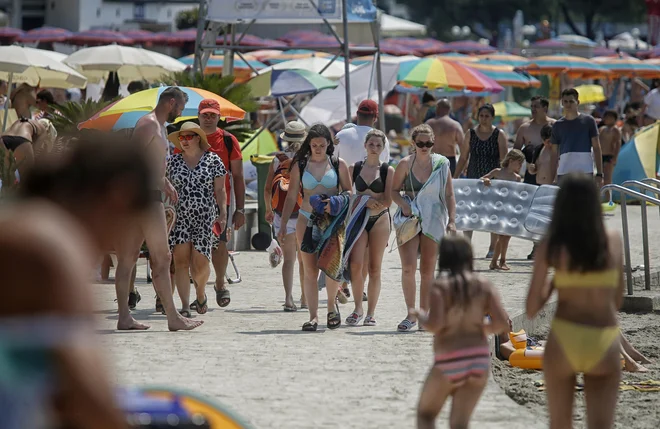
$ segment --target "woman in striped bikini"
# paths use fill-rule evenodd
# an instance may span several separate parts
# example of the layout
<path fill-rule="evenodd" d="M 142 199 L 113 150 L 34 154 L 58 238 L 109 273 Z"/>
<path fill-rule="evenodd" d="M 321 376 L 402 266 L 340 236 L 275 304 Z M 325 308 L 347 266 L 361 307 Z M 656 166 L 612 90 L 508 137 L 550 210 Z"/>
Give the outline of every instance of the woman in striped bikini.
<path fill-rule="evenodd" d="M 439 269 L 442 273 L 432 287 L 428 314 L 422 310 L 414 310 L 422 326 L 434 335 L 435 362 L 424 385 L 418 406 L 417 419 L 417 428 L 435 428 L 435 420 L 449 395 L 453 396 L 450 423 L 450 427 L 467 427 L 472 413 L 487 382 L 490 359 L 487 335 L 508 331 L 508 317 L 502 306 L 498 293 L 490 282 L 473 272 L 473 258 L 471 245 L 463 236 L 447 235 L 441 240 L 439 252 Z M 491 322 L 485 321 L 487 314 Z"/>

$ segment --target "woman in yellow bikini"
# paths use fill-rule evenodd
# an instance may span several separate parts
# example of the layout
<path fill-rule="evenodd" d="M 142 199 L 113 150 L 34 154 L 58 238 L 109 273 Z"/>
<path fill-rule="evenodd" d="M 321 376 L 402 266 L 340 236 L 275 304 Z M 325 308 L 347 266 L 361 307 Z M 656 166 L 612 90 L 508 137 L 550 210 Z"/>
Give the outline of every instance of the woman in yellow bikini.
<path fill-rule="evenodd" d="M 572 428 L 572 412 L 576 377 L 577 373 L 584 373 L 587 424 L 589 429 L 607 429 L 613 427 L 621 370 L 619 332 L 617 321 L 617 311 L 623 300 L 623 271 L 622 241 L 618 233 L 605 231 L 598 190 L 591 178 L 583 175 L 569 175 L 563 179 L 556 200 L 548 234 L 538 249 L 526 305 L 527 317 L 535 318 L 556 288 L 558 297 L 557 308 L 545 351 L 544 362 L 544 376 L 547 390 L 551 429 Z M 550 267 L 555 269 L 554 281 L 547 278 Z"/>

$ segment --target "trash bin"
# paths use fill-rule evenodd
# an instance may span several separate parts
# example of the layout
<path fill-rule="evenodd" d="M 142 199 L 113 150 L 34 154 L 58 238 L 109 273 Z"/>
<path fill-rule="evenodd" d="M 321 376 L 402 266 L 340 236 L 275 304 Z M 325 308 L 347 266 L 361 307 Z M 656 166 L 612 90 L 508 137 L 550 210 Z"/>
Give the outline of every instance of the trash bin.
<path fill-rule="evenodd" d="M 266 250 L 270 244 L 272 239 L 271 230 L 271 226 L 265 219 L 265 210 L 264 191 L 267 177 L 270 166 L 274 158 L 273 156 L 259 155 L 254 155 L 250 156 L 251 163 L 257 168 L 258 198 L 258 214 L 257 219 L 258 227 L 258 231 L 251 239 L 252 246 L 258 250 Z"/>

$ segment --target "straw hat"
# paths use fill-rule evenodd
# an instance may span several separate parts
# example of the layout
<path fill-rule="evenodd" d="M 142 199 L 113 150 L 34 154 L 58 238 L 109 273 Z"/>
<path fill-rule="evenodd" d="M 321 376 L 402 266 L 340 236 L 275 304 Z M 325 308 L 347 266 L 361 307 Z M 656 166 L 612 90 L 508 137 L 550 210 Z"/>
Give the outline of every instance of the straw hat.
<path fill-rule="evenodd" d="M 307 135 L 306 126 L 302 123 L 298 121 L 291 121 L 286 124 L 284 132 L 280 134 L 280 138 L 284 141 L 291 142 L 300 142 L 304 141 Z"/>
<path fill-rule="evenodd" d="M 199 125 L 193 122 L 186 122 L 181 126 L 180 130 L 169 134 L 168 139 L 174 146 L 180 150 L 182 149 L 179 139 L 180 133 L 185 132 L 192 132 L 197 134 L 200 138 L 200 148 L 205 151 L 211 148 L 210 147 L 205 132 L 201 129 Z"/>

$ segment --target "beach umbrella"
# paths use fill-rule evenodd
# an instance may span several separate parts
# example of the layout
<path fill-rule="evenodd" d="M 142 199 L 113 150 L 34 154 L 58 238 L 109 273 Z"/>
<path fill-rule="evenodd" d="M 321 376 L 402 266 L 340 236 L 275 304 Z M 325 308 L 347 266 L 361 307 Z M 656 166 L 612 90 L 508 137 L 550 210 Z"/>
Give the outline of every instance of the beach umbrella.
<path fill-rule="evenodd" d="M 163 34 L 166 43 L 171 44 L 195 43 L 197 39 L 197 29 L 187 29 L 185 30 L 180 30 L 175 32 Z"/>
<path fill-rule="evenodd" d="M 416 60 L 420 58 L 413 55 L 397 56 L 381 54 L 381 63 L 393 63 L 398 64 L 407 61 Z M 351 60 L 351 64 L 358 66 L 369 63 L 375 61 L 375 56 L 373 55 L 364 56 L 356 57 Z"/>
<path fill-rule="evenodd" d="M 163 41 L 164 39 L 160 33 L 156 33 L 146 30 L 130 30 L 121 32 L 126 37 L 131 39 L 137 44 L 148 44 Z"/>
<path fill-rule="evenodd" d="M 263 46 L 271 48 L 282 48 L 289 47 L 287 43 L 280 41 L 268 39 L 264 39 L 250 34 L 246 34 L 241 38 L 237 38 L 234 43 L 240 46 Z M 217 45 L 225 45 L 225 36 L 223 35 L 217 38 Z M 226 38 L 227 44 L 232 40 L 228 37 Z"/>
<path fill-rule="evenodd" d="M 446 52 L 445 44 L 437 40 L 430 38 L 399 37 L 391 37 L 393 38 L 384 39 L 381 44 L 385 42 L 404 47 L 408 54 L 412 52 L 422 56 L 441 53 L 442 52 Z"/>
<path fill-rule="evenodd" d="M 282 63 L 288 61 L 294 60 L 305 59 L 314 57 L 323 58 L 330 58 L 332 55 L 328 53 L 309 50 L 303 49 L 294 49 L 292 50 L 288 50 L 272 56 L 268 58 L 268 62 L 272 65 Z"/>
<path fill-rule="evenodd" d="M 483 54 L 476 57 L 481 60 L 485 59 L 498 62 L 507 64 L 517 68 L 526 67 L 529 63 L 529 59 L 521 56 L 510 54 L 506 52 L 495 52 L 493 53 Z"/>
<path fill-rule="evenodd" d="M 527 118 L 531 116 L 531 109 L 525 107 L 519 104 L 514 102 L 505 101 L 496 103 L 493 106 L 495 110 L 495 116 L 503 120 L 507 120 L 515 118 Z"/>
<path fill-rule="evenodd" d="M 24 35 L 20 36 L 18 40 L 23 43 L 30 43 L 41 42 L 45 43 L 62 42 L 66 42 L 69 38 L 73 36 L 73 33 L 67 30 L 61 28 L 44 26 L 26 32 Z"/>
<path fill-rule="evenodd" d="M 527 68 L 528 72 L 535 75 L 556 75 L 564 73 L 574 78 L 581 78 L 585 79 L 592 78 L 605 78 L 612 74 L 601 65 L 590 60 L 584 58 L 562 54 L 543 56 L 530 59 L 530 63 Z"/>
<path fill-rule="evenodd" d="M 605 95 L 603 87 L 599 85 L 582 85 L 575 87 L 579 95 L 579 100 L 581 104 L 588 104 L 599 103 L 608 99 Z"/>
<path fill-rule="evenodd" d="M 95 129 L 105 131 L 134 128 L 139 119 L 154 109 L 162 92 L 168 88 L 163 86 L 140 91 L 111 104 L 93 116 L 88 120 L 79 124 L 78 129 Z M 245 111 L 222 97 L 218 95 L 199 88 L 178 87 L 188 95 L 189 99 L 180 117 L 176 122 L 193 118 L 197 118 L 199 105 L 202 100 L 210 98 L 219 101 L 222 118 L 228 121 L 240 120 L 244 118 Z"/>
<path fill-rule="evenodd" d="M 19 29 L 8 27 L 0 27 L 0 40 L 9 41 L 11 42 L 17 39 L 25 34 L 25 32 Z"/>
<path fill-rule="evenodd" d="M 252 79 L 249 84 L 253 90 L 252 94 L 257 97 L 271 96 L 278 97 L 309 93 L 314 93 L 324 89 L 336 88 L 338 84 L 333 81 L 328 79 L 317 73 L 301 69 L 289 69 L 285 70 L 271 70 L 265 74 L 261 74 Z"/>
<path fill-rule="evenodd" d="M 275 64 L 273 66 L 260 70 L 259 74 L 265 73 L 271 70 L 300 69 L 308 70 L 322 75 L 322 76 L 332 80 L 340 79 L 345 73 L 345 66 L 343 61 L 336 61 L 331 62 L 331 58 L 308 57 L 308 58 L 298 59 Z M 357 67 L 353 65 L 349 65 L 349 71 L 352 71 Z"/>
<path fill-rule="evenodd" d="M 478 42 L 472 41 L 456 41 L 445 44 L 445 50 L 449 52 L 474 53 L 489 53 L 496 52 L 496 49 L 488 45 L 485 45 Z"/>
<path fill-rule="evenodd" d="M 525 72 L 507 64 L 489 60 L 479 60 L 479 61 L 467 64 L 472 68 L 478 70 L 485 75 L 503 86 L 517 87 L 522 88 L 537 87 L 541 87 L 541 82 L 532 76 Z"/>
<path fill-rule="evenodd" d="M 109 72 L 117 73 L 121 83 L 126 84 L 138 80 L 144 80 L 148 82 L 156 82 L 164 75 L 174 72 L 179 72 L 186 69 L 186 65 L 166 55 L 144 49 L 113 44 L 109 45 L 86 48 L 77 51 L 66 58 L 65 63 L 79 70 L 93 83 L 107 78 Z"/>
<path fill-rule="evenodd" d="M 660 121 L 642 129 L 637 132 L 632 139 L 621 147 L 613 173 L 612 182 L 620 185 L 629 180 L 640 180 L 648 178 L 655 178 L 660 160 Z M 613 193 L 616 197 L 620 198 L 618 193 Z"/>
<path fill-rule="evenodd" d="M 546 40 L 541 40 L 531 44 L 529 48 L 536 49 L 544 49 L 553 50 L 562 49 L 566 49 L 570 48 L 569 44 L 565 41 L 560 40 L 556 39 L 544 39 Z"/>
<path fill-rule="evenodd" d="M 586 37 L 574 34 L 565 34 L 557 37 L 552 40 L 557 40 L 565 43 L 571 46 L 584 47 L 589 47 L 593 48 L 599 46 L 596 42 Z"/>
<path fill-rule="evenodd" d="M 399 69 L 397 77 L 398 81 L 416 87 L 422 87 L 430 89 L 436 89 L 440 88 L 460 90 L 468 90 L 476 92 L 500 92 L 504 89 L 498 84 L 478 71 L 469 67 L 462 63 L 436 58 L 425 58 L 422 59 L 404 62 L 399 65 Z"/>
<path fill-rule="evenodd" d="M 267 67 L 267 65 L 255 59 L 249 54 L 244 54 L 246 61 L 237 56 L 234 59 L 234 69 L 242 69 L 251 70 L 250 66 L 256 70 L 259 70 Z M 211 55 L 209 58 L 205 69 L 205 73 L 221 73 L 224 66 L 224 55 Z M 194 54 L 192 54 L 187 56 L 179 58 L 178 61 L 188 66 L 194 66 Z"/>
<path fill-rule="evenodd" d="M 430 58 L 436 58 L 449 60 L 457 62 L 466 63 L 470 63 L 477 62 L 479 58 L 475 57 L 477 56 L 467 55 L 455 52 L 451 52 L 447 53 L 433 56 Z"/>
<path fill-rule="evenodd" d="M 387 54 L 399 56 L 402 56 L 414 53 L 411 49 L 404 46 L 400 45 L 395 42 L 388 39 L 384 39 L 386 40 L 381 41 L 379 45 L 381 52 Z"/>
<path fill-rule="evenodd" d="M 282 50 L 268 49 L 264 49 L 262 50 L 252 51 L 248 54 L 255 59 L 262 62 L 267 62 L 271 58 L 276 57 L 282 54 Z"/>
<path fill-rule="evenodd" d="M 133 45 L 135 41 L 122 33 L 115 31 L 103 29 L 96 29 L 94 30 L 89 30 L 76 33 L 68 39 L 68 43 L 76 45 L 84 45 L 88 46 L 114 44 L 112 43 L 123 45 Z"/>
<path fill-rule="evenodd" d="M 629 77 L 652 78 L 660 77 L 660 68 L 656 65 L 650 63 L 633 57 L 620 58 L 618 57 L 595 57 L 592 60 L 612 72 L 613 77 Z"/>

